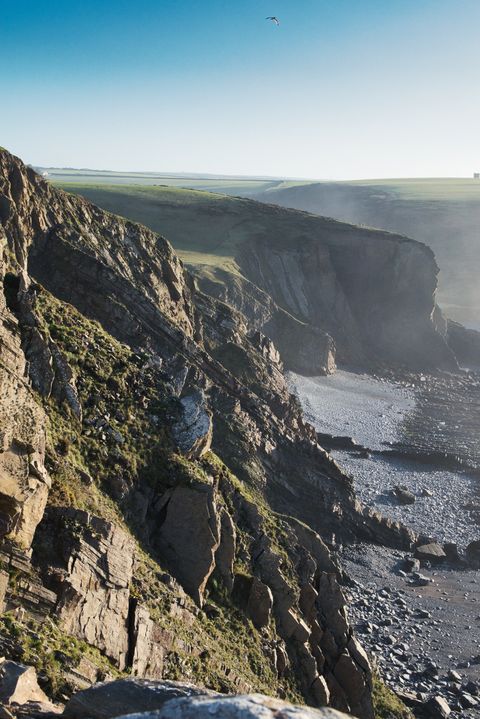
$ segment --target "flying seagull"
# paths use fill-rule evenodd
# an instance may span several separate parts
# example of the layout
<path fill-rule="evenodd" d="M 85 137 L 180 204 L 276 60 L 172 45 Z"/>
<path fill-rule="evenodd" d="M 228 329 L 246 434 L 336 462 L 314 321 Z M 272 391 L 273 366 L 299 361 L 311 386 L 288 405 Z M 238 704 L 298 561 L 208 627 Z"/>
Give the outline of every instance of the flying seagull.
<path fill-rule="evenodd" d="M 270 16 L 265 19 L 268 20 L 272 21 L 275 25 L 279 26 L 280 24 L 280 22 L 278 18 L 274 16 Z"/>

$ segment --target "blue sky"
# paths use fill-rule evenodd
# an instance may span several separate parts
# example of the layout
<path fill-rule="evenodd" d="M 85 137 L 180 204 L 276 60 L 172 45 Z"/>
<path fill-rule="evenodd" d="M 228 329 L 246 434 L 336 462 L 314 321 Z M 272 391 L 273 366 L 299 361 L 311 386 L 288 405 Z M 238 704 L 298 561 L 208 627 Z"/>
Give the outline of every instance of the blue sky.
<path fill-rule="evenodd" d="M 137 170 L 209 172 L 346 179 L 372 177 L 427 176 L 467 176 L 480 167 L 480 0 L 207 0 L 201 1 L 127 0 L 0 0 L 0 143 L 33 164 Z M 273 13 L 282 20 L 279 29 L 264 19 Z"/>

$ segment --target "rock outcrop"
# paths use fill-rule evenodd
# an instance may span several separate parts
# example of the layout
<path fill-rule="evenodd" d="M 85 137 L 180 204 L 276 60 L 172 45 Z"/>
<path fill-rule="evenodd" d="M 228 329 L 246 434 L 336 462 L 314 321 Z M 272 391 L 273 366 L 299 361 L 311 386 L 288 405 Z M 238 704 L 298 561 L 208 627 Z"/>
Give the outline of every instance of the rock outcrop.
<path fill-rule="evenodd" d="M 51 187 L 18 160 L 0 150 L 0 210 L 4 291 L 0 335 L 2 357 L 0 515 L 6 540 L 0 556 L 10 575 L 4 598 L 10 619 L 2 625 L 9 653 L 21 657 L 27 652 L 19 637 L 48 636 L 45 652 L 54 653 L 62 667 L 61 691 L 58 676 L 46 675 L 45 687 L 64 696 L 79 679 L 85 684 L 127 670 L 139 677 L 191 679 L 231 693 L 258 691 L 301 697 L 312 706 L 328 705 L 369 719 L 373 716 L 371 668 L 353 635 L 341 586 L 342 576 L 326 544 L 334 535 L 344 542 L 358 537 L 409 549 L 414 537 L 406 530 L 366 510 L 356 501 L 351 481 L 322 448 L 287 387 L 279 354 L 260 323 L 253 328 L 239 311 L 199 291 L 165 240 L 146 229 L 119 219 Z M 48 666 L 40 641 L 38 664 Z"/>
<path fill-rule="evenodd" d="M 416 369 L 439 369 L 456 370 L 458 366 L 454 354 L 432 322 L 438 271 L 432 251 L 421 243 L 388 233 L 351 226 L 331 220 L 304 215 L 303 221 L 310 231 L 310 236 L 298 237 L 294 243 L 290 237 L 255 237 L 255 241 L 246 241 L 238 250 L 239 263 L 248 278 L 267 292 L 279 306 L 310 326 L 326 331 L 335 341 L 338 361 L 344 364 L 364 365 L 380 363 L 403 365 Z"/>
<path fill-rule="evenodd" d="M 9 304 L 15 306 L 19 293 L 24 292 L 29 279 L 25 277 L 15 279 L 7 273 L 9 247 L 4 231 L 0 225 L 0 273 L 4 281 L 4 291 L 0 296 L 0 514 L 0 538 L 9 536 L 26 549 L 30 547 L 36 527 L 41 519 L 46 505 L 50 483 L 50 479 L 44 465 L 45 453 L 45 413 L 36 400 L 29 385 L 26 373 L 27 362 L 21 346 L 21 335 L 18 321 L 8 308 Z"/>
<path fill-rule="evenodd" d="M 187 592 L 201 605 L 206 585 L 215 565 L 215 553 L 220 543 L 220 522 L 217 510 L 213 483 L 198 484 L 193 487 L 176 487 L 162 495 L 155 509 L 159 521 L 153 537 L 161 557 L 172 570 Z"/>

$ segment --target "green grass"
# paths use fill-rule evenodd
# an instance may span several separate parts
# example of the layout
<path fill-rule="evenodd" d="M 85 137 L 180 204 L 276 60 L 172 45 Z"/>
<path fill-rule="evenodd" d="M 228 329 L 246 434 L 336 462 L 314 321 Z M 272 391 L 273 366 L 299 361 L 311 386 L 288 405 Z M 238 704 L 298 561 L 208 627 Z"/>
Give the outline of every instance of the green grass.
<path fill-rule="evenodd" d="M 472 201 L 480 202 L 480 181 L 468 178 L 414 178 L 408 179 L 359 180 L 359 181 L 340 183 L 344 185 L 350 185 L 354 187 L 370 187 L 385 191 L 389 193 L 394 193 L 395 198 L 405 200 L 418 202 L 427 201 L 467 202 Z"/>
<path fill-rule="evenodd" d="M 208 175 L 186 175 L 170 173 L 122 172 L 52 168 L 46 168 L 49 180 L 60 184 L 73 182 L 83 185 L 103 184 L 120 186 L 125 185 L 146 185 L 153 186 L 158 185 L 211 191 L 229 195 L 246 194 L 251 195 L 284 185 L 284 181 L 275 179 L 248 177 L 227 177 Z M 287 181 L 286 185 L 298 184 L 294 181 Z"/>

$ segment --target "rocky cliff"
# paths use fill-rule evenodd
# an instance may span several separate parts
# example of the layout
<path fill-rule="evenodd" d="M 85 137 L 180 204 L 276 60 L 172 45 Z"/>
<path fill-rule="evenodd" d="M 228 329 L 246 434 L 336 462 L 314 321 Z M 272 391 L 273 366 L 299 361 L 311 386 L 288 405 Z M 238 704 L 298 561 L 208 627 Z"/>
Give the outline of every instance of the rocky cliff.
<path fill-rule="evenodd" d="M 46 691 L 59 697 L 99 679 L 129 673 L 142 677 L 191 680 L 220 691 L 260 691 L 322 706 L 327 704 L 363 717 L 373 717 L 371 667 L 349 624 L 340 571 L 328 547 L 334 536 L 342 540 L 363 538 L 408 548 L 414 538 L 406 531 L 359 506 L 350 482 L 321 447 L 287 389 L 278 352 L 267 336 L 245 322 L 245 316 L 198 290 L 166 241 L 144 227 L 125 221 L 51 187 L 7 152 L 0 151 L 1 326 L 0 469 L 0 509 L 1 547 L 0 602 L 7 610 L 0 620 L 0 655 L 36 664 Z"/>
<path fill-rule="evenodd" d="M 424 371 L 458 369 L 454 351 L 433 320 L 438 270 L 433 253 L 424 245 L 401 235 L 349 224 L 299 211 L 239 198 L 154 187 L 131 193 L 111 187 L 102 190 L 85 186 L 80 191 L 109 209 L 165 231 L 199 280 L 201 289 L 237 308 L 251 324 L 271 338 L 279 349 L 286 368 L 300 373 L 316 375 L 332 371 L 336 357 L 338 364 L 371 369 L 386 365 Z"/>

